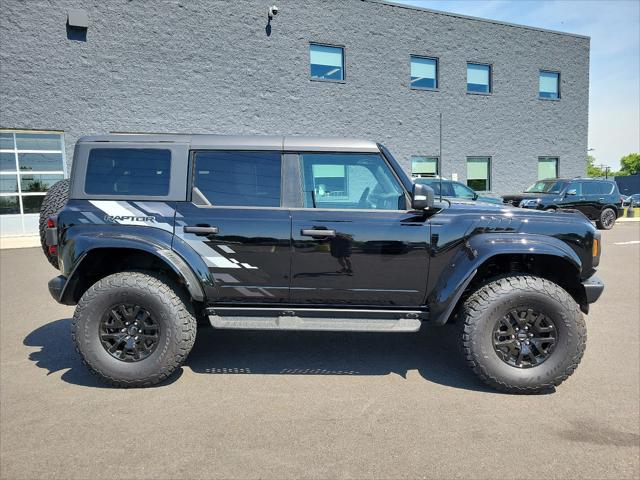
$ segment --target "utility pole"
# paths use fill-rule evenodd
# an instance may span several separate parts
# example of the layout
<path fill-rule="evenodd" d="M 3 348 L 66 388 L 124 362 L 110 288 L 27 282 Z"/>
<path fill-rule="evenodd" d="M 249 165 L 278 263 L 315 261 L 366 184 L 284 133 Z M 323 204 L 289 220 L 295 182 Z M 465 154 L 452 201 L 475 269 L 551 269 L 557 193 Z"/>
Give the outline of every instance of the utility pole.
<path fill-rule="evenodd" d="M 602 168 L 605 172 L 605 179 L 608 179 L 608 175 L 610 168 L 609 166 L 602 164 L 599 165 L 599 166 L 602 171 Z"/>

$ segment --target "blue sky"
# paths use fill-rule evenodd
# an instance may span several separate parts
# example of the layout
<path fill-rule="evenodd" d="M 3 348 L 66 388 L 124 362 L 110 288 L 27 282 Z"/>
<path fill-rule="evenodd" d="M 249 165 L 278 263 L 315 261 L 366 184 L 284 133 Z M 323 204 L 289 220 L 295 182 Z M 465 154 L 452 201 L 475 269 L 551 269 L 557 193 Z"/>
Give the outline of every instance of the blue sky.
<path fill-rule="evenodd" d="M 631 152 L 640 152 L 640 0 L 426 0 L 394 0 L 398 2 L 438 10 L 591 36 L 589 127 L 589 147 L 596 149 L 591 152 L 599 162 L 618 169 L 620 157 Z"/>

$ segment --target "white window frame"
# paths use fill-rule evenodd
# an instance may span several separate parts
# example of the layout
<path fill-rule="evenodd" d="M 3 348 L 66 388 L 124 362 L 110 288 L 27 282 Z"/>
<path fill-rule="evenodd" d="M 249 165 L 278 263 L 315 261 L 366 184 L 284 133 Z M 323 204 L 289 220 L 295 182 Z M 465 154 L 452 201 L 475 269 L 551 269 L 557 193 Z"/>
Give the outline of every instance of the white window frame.
<path fill-rule="evenodd" d="M 17 176 L 17 192 L 0 192 L 0 197 L 18 197 L 19 213 L 13 214 L 1 215 L 0 217 L 4 219 L 11 219 L 20 218 L 21 228 L 21 234 L 26 234 L 25 217 L 31 217 L 38 216 L 38 213 L 24 213 L 23 198 L 31 196 L 45 196 L 47 192 L 22 192 L 22 174 L 35 175 L 62 175 L 63 179 L 68 178 L 65 148 L 64 131 L 58 131 L 0 129 L 0 133 L 8 133 L 12 134 L 13 142 L 13 149 L 8 149 L 4 148 L 0 149 L 0 153 L 10 153 L 14 154 L 15 164 L 15 170 L 11 171 L 0 171 L 0 176 Z M 34 153 L 41 154 L 46 153 L 61 154 L 62 162 L 62 169 L 51 171 L 35 171 L 21 172 L 19 165 L 19 153 Z M 16 134 L 20 133 L 41 134 L 55 134 L 60 136 L 61 144 L 60 150 L 44 150 L 22 149 L 17 148 Z"/>

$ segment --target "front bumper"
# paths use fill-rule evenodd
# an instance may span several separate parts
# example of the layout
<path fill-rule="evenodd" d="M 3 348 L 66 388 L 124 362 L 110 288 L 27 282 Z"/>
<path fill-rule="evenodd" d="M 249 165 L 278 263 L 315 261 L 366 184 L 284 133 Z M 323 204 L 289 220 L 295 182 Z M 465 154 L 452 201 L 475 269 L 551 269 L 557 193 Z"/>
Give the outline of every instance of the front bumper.
<path fill-rule="evenodd" d="M 61 275 L 56 277 L 55 277 L 48 282 L 48 286 L 50 294 L 56 301 L 60 303 L 61 296 L 67 281 L 67 278 Z"/>
<path fill-rule="evenodd" d="M 582 282 L 583 287 L 584 287 L 587 304 L 593 303 L 597 301 L 601 295 L 604 289 L 604 283 L 598 276 L 594 275 Z"/>

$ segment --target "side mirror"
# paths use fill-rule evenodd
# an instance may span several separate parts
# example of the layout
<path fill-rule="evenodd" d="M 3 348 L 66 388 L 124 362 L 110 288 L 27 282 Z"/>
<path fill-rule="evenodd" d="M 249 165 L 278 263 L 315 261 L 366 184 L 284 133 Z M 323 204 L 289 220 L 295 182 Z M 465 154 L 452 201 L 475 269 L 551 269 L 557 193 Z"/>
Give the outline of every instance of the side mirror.
<path fill-rule="evenodd" d="M 567 197 L 568 196 L 572 196 L 577 194 L 577 190 L 575 189 L 571 189 L 566 192 Z"/>
<path fill-rule="evenodd" d="M 426 185 L 418 183 L 414 183 L 412 190 L 412 201 L 411 205 L 412 209 L 417 210 L 425 210 L 433 207 L 435 202 L 434 197 L 434 190 L 430 187 Z"/>
<path fill-rule="evenodd" d="M 476 201 L 478 199 L 479 195 L 476 193 L 474 193 L 472 199 L 472 200 Z"/>

